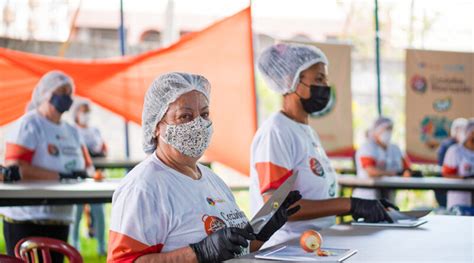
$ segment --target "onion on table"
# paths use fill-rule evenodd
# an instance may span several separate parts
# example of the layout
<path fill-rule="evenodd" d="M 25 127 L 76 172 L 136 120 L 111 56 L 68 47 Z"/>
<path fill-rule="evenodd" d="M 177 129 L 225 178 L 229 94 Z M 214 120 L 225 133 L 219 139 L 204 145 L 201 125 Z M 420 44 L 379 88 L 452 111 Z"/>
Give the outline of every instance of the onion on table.
<path fill-rule="evenodd" d="M 308 252 L 314 252 L 319 256 L 328 256 L 331 254 L 330 253 L 321 249 L 323 240 L 321 235 L 319 232 L 312 230 L 308 230 L 304 232 L 303 233 L 300 238 L 300 245 L 302 249 Z"/>

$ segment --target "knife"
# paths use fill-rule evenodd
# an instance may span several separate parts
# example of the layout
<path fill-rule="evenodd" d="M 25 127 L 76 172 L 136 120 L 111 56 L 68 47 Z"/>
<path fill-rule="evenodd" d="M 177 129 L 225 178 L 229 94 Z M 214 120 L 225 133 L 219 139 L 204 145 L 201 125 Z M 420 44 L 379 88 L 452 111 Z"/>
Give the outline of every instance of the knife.
<path fill-rule="evenodd" d="M 416 220 L 429 214 L 432 210 L 421 210 L 405 211 L 401 212 L 396 210 L 392 208 L 389 208 L 387 212 L 390 217 L 394 222 L 400 220 Z"/>
<path fill-rule="evenodd" d="M 250 224 L 253 229 L 253 234 L 259 234 L 263 228 L 276 212 L 293 188 L 293 187 L 298 175 L 297 170 L 293 175 L 288 178 L 272 195 L 270 198 L 256 214 L 250 222 Z"/>

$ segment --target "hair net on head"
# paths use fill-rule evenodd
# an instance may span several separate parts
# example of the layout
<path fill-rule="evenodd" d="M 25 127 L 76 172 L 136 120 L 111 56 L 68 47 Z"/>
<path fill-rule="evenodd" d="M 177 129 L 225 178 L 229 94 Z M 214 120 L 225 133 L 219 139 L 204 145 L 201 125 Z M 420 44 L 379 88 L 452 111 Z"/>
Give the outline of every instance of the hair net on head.
<path fill-rule="evenodd" d="M 468 122 L 468 120 L 464 118 L 456 118 L 452 123 L 451 125 L 450 134 L 452 137 L 456 137 L 457 136 L 459 132 L 463 132 L 463 130 L 466 126 Z"/>
<path fill-rule="evenodd" d="M 74 104 L 73 102 L 71 113 L 72 111 L 72 116 L 74 119 L 76 118 L 78 113 L 81 106 L 85 105 L 89 107 L 90 110 L 91 106 L 91 101 L 89 100 L 88 99 L 75 97 L 74 100 Z"/>
<path fill-rule="evenodd" d="M 170 104 L 177 100 L 180 96 L 194 90 L 201 92 L 209 101 L 210 97 L 210 83 L 204 76 L 187 73 L 173 72 L 171 73 L 163 74 L 154 80 L 148 89 L 145 97 L 142 115 L 143 143 L 143 148 L 146 153 L 151 153 L 156 149 L 155 130 L 158 123 L 163 117 L 168 109 Z"/>
<path fill-rule="evenodd" d="M 464 138 L 464 141 L 467 140 L 471 133 L 474 132 L 474 118 L 472 118 L 468 120 L 466 125 L 465 127 L 464 136 L 465 134 Z"/>
<path fill-rule="evenodd" d="M 49 72 L 42 76 L 35 88 L 32 94 L 32 97 L 27 109 L 29 111 L 33 110 L 39 107 L 40 104 L 49 99 L 52 93 L 58 88 L 65 85 L 70 85 L 72 89 L 72 93 L 74 93 L 74 85 L 73 81 L 69 76 L 64 73 L 60 71 L 55 70 Z"/>
<path fill-rule="evenodd" d="M 280 94 L 286 94 L 295 91 L 296 86 L 299 82 L 300 73 L 313 65 L 321 62 L 327 65 L 329 64 L 328 60 L 323 52 L 319 49 L 310 45 L 280 43 L 280 44 L 273 45 L 263 51 L 258 60 L 258 70 L 262 73 L 265 80 L 271 89 Z"/>
<path fill-rule="evenodd" d="M 384 128 L 393 126 L 393 122 L 390 118 L 382 116 L 380 116 L 375 120 L 369 133 L 369 135 L 373 137 L 373 135 L 379 131 Z"/>

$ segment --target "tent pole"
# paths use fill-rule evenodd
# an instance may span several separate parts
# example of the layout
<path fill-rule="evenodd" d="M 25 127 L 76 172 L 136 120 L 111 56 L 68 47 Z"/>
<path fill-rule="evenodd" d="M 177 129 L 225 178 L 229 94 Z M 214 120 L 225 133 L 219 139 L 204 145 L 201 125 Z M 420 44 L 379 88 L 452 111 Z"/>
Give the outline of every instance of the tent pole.
<path fill-rule="evenodd" d="M 123 0 L 120 0 L 120 25 L 119 29 L 120 47 L 121 55 L 124 56 L 125 54 L 125 38 L 124 19 L 123 4 Z M 125 152 L 126 158 L 130 158 L 129 138 L 129 127 L 128 122 L 126 119 L 124 124 L 125 142 Z"/>
<path fill-rule="evenodd" d="M 378 0 L 375 0 L 375 7 L 374 11 L 375 19 L 375 40 L 376 62 L 377 84 L 377 105 L 378 115 L 380 116 L 382 113 L 382 109 L 381 82 L 381 78 L 380 57 L 380 36 L 379 27 L 378 6 Z"/>

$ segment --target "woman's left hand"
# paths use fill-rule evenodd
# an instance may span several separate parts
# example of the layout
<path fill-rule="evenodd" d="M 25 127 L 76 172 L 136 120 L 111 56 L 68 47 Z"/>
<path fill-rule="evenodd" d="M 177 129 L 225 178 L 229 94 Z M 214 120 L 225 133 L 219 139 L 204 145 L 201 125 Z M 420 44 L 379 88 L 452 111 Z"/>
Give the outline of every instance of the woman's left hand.
<path fill-rule="evenodd" d="M 263 228 L 260 233 L 256 234 L 256 239 L 260 241 L 265 242 L 278 230 L 287 222 L 288 218 L 294 214 L 300 209 L 299 205 L 292 207 L 290 207 L 302 198 L 302 197 L 299 191 L 291 191 L 285 200 L 276 212 Z"/>

